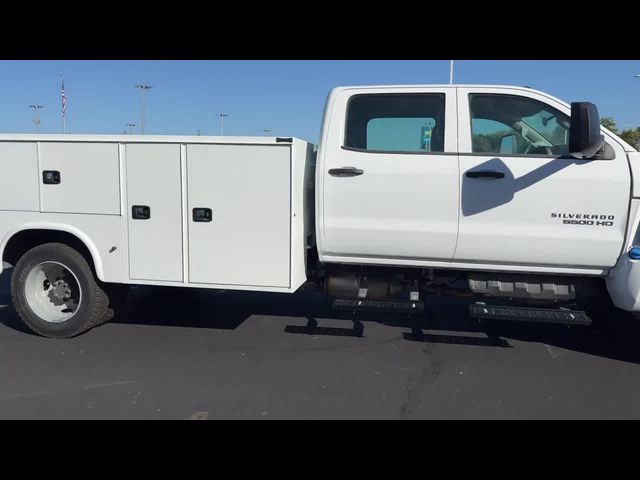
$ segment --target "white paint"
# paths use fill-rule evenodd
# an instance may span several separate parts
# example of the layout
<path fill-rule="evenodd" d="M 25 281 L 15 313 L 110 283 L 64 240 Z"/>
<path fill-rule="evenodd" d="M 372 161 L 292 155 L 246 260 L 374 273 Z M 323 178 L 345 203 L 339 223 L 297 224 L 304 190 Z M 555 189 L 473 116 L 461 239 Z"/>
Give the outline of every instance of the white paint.
<path fill-rule="evenodd" d="M 4 252 L 5 246 L 12 236 L 23 230 L 38 229 L 63 231 L 74 235 L 84 243 L 92 256 L 98 278 L 103 281 L 118 282 L 123 280 L 121 267 L 122 263 L 121 252 L 121 217 L 105 215 L 71 214 L 46 214 L 35 212 L 14 212 L 9 211 L 0 213 L 0 252 Z M 111 252 L 112 246 L 116 246 L 115 250 Z"/>
<path fill-rule="evenodd" d="M 39 211 L 39 207 L 37 151 L 36 143 L 0 142 L 0 210 L 9 210 Z"/>
<path fill-rule="evenodd" d="M 317 178 L 322 177 L 322 184 L 318 186 L 318 218 L 323 220 L 317 229 L 324 234 L 318 239 L 321 255 L 360 256 L 412 259 L 429 257 L 438 260 L 450 260 L 454 255 L 458 226 L 458 164 L 456 156 L 456 103 L 455 90 L 438 88 L 419 88 L 420 93 L 446 94 L 445 121 L 445 151 L 455 155 L 380 153 L 361 152 L 343 149 L 344 141 L 347 104 L 352 95 L 366 93 L 411 93 L 412 89 L 383 88 L 366 90 L 354 89 L 340 90 L 330 99 L 329 122 L 324 128 L 325 132 L 318 156 Z M 352 167 L 363 170 L 364 174 L 354 177 L 333 177 L 327 173 L 331 168 Z"/>
<path fill-rule="evenodd" d="M 240 285 L 286 287 L 290 286 L 291 152 L 290 146 L 218 145 L 187 145 L 187 160 L 189 225 L 189 281 L 193 283 L 212 283 L 228 285 Z M 212 212 L 212 222 L 194 222 L 192 216 L 193 208 L 209 208 Z"/>
<path fill-rule="evenodd" d="M 127 209 L 129 245 L 129 270 L 131 279 L 148 280 L 182 281 L 182 213 L 180 157 L 180 144 L 127 144 L 126 149 L 127 191 Z M 151 214 L 149 220 L 132 219 L 132 207 L 135 205 L 149 206 Z"/>
<path fill-rule="evenodd" d="M 617 158 L 606 161 L 582 161 L 534 157 L 489 155 L 483 156 L 460 155 L 460 228 L 457 248 L 454 261 L 471 261 L 487 263 L 519 263 L 542 264 L 561 267 L 570 266 L 607 269 L 615 265 L 624 241 L 631 184 L 626 154 L 619 144 L 611 142 Z M 493 93 L 517 95 L 538 100 L 570 115 L 570 108 L 533 92 L 485 87 L 481 88 L 458 88 L 459 124 L 459 147 L 461 152 L 472 152 L 468 95 L 474 93 Z M 551 213 L 615 215 L 614 226 L 565 225 L 561 218 L 551 218 Z M 490 170 L 505 173 L 505 179 L 471 179 L 464 175 L 471 170 Z"/>
<path fill-rule="evenodd" d="M 45 170 L 56 170 L 60 172 L 61 184 L 41 186 L 42 196 L 42 210 L 46 212 L 67 213 L 111 214 L 117 216 L 120 212 L 120 190 L 118 148 L 117 144 L 54 142 L 40 142 L 40 169 Z"/>

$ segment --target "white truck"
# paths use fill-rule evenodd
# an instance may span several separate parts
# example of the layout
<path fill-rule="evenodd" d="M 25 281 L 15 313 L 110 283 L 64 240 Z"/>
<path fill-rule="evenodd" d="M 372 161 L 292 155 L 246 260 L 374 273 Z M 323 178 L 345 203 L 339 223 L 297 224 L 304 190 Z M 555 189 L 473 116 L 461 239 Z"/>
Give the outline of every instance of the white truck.
<path fill-rule="evenodd" d="M 41 336 L 70 338 L 108 320 L 129 285 L 154 285 L 293 293 L 307 282 L 315 282 L 334 302 L 335 308 L 419 310 L 428 294 L 476 297 L 470 312 L 477 317 L 589 323 L 588 309 L 595 303 L 612 301 L 616 307 L 631 312 L 640 311 L 640 153 L 600 125 L 596 106 L 583 102 L 569 104 L 528 87 L 437 85 L 429 86 L 336 87 L 327 98 L 319 147 L 295 138 L 242 137 L 49 135 L 0 135 L 0 255 L 13 267 L 11 289 L 13 303 L 24 323 Z"/>

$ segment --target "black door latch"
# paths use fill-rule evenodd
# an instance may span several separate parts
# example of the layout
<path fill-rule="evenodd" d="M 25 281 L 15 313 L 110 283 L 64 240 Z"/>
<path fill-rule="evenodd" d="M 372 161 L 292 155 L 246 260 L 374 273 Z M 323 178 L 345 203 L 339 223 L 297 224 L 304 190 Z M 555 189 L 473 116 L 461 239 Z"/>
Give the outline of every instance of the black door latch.
<path fill-rule="evenodd" d="M 193 208 L 193 222 L 212 222 L 212 210 L 208 208 Z"/>
<path fill-rule="evenodd" d="M 150 219 L 150 208 L 149 206 L 137 205 L 133 205 L 132 208 L 132 218 L 134 219 L 145 220 Z"/>
<path fill-rule="evenodd" d="M 44 170 L 42 176 L 43 174 L 43 184 L 59 184 L 60 182 L 60 173 L 59 171 L 51 170 Z"/>

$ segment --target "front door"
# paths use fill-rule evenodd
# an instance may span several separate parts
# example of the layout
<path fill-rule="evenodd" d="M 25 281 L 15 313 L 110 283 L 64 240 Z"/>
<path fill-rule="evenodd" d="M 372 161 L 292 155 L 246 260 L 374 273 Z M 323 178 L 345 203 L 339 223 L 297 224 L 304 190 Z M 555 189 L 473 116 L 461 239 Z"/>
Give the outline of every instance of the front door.
<path fill-rule="evenodd" d="M 550 98 L 535 92 L 494 88 L 458 88 L 460 158 L 460 231 L 455 261 L 501 264 L 530 264 L 563 267 L 591 267 L 606 268 L 614 265 L 620 253 L 625 233 L 630 187 L 630 176 L 625 153 L 617 150 L 615 160 L 579 161 L 568 155 L 570 113 L 569 108 Z"/>
<path fill-rule="evenodd" d="M 456 130 L 455 89 L 424 88 L 405 93 L 401 90 L 396 93 L 352 93 L 346 90 L 337 101 L 337 111 L 346 111 L 346 120 L 339 139 L 331 140 L 337 146 L 326 153 L 323 164 L 323 241 L 328 254 L 333 256 L 370 258 L 373 263 L 379 259 L 436 260 L 451 260 L 455 249 L 458 227 L 458 164 L 456 150 Z"/>

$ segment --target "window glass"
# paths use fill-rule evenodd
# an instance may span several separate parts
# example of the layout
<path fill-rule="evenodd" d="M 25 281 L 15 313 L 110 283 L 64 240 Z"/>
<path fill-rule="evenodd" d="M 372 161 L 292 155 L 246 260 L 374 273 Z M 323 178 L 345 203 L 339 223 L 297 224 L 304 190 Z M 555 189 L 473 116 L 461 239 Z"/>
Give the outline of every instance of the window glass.
<path fill-rule="evenodd" d="M 470 94 L 470 103 L 472 138 L 472 148 L 474 153 L 502 154 L 561 155 L 568 154 L 568 142 L 570 123 L 570 117 L 543 103 L 529 98 L 509 95 L 491 94 Z"/>
<path fill-rule="evenodd" d="M 445 94 L 391 94 L 379 95 L 355 95 L 350 101 L 348 107 L 345 146 L 369 151 L 396 152 L 444 152 L 444 122 Z"/>

